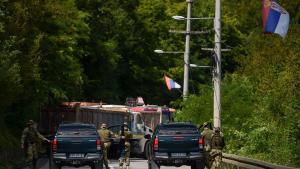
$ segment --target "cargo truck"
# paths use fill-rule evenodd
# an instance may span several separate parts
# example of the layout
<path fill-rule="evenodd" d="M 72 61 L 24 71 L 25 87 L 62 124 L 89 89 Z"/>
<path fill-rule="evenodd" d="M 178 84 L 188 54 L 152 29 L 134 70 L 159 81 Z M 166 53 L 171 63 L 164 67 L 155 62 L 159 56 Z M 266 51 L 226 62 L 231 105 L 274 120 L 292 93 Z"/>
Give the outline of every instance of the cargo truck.
<path fill-rule="evenodd" d="M 154 105 L 147 105 L 132 107 L 124 105 L 104 105 L 100 103 L 76 102 L 64 102 L 59 108 L 55 109 L 49 109 L 45 110 L 41 113 L 40 122 L 40 129 L 42 133 L 55 133 L 59 124 L 70 122 L 76 122 L 92 124 L 99 128 L 102 123 L 106 123 L 114 133 L 113 144 L 116 146 L 112 146 L 110 156 L 113 157 L 117 157 L 119 153 L 118 152 L 118 134 L 121 128 L 121 125 L 125 122 L 127 122 L 134 136 L 131 142 L 132 142 L 131 151 L 133 155 L 142 156 L 146 157 L 147 153 L 147 145 L 152 134 L 153 134 L 153 130 L 157 124 L 172 120 L 173 109 L 171 109 Z"/>
<path fill-rule="evenodd" d="M 118 135 L 121 129 L 122 124 L 126 121 L 134 137 L 131 139 L 131 154 L 137 156 L 143 156 L 147 153 L 145 153 L 147 143 L 150 137 L 153 133 L 152 129 L 146 125 L 144 121 L 140 112 L 131 111 L 128 106 L 120 105 L 99 105 L 95 106 L 84 106 L 80 107 L 79 111 L 77 114 L 79 120 L 80 118 L 80 122 L 96 124 L 99 128 L 102 123 L 106 123 L 109 127 L 109 129 L 113 132 L 115 137 L 112 139 L 112 143 L 111 150 L 109 154 L 110 157 L 117 158 L 119 155 L 119 137 Z"/>

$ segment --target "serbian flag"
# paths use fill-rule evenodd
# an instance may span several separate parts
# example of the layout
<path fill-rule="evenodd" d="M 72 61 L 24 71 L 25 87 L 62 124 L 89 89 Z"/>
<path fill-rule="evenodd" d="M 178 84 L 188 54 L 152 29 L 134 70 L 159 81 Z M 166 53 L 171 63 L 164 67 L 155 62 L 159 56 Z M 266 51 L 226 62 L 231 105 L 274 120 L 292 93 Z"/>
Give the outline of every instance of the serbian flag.
<path fill-rule="evenodd" d="M 174 88 L 181 88 L 181 86 L 173 80 L 168 77 L 169 76 L 164 75 L 164 79 L 169 90 L 173 89 Z"/>
<path fill-rule="evenodd" d="M 285 37 L 288 31 L 289 23 L 289 13 L 276 2 L 277 1 L 271 0 L 262 0 L 263 4 L 263 10 L 262 8 L 263 16 L 263 29 L 264 33 L 274 33 L 278 34 L 282 37 Z"/>

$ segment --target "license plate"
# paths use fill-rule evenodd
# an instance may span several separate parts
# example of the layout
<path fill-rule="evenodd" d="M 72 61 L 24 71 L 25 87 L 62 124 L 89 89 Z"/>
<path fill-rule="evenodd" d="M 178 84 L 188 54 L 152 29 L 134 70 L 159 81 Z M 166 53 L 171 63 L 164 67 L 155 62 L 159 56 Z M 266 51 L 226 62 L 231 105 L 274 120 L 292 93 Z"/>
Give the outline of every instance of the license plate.
<path fill-rule="evenodd" d="M 178 160 L 178 159 L 173 162 L 176 164 L 178 164 L 183 163 L 183 160 Z"/>
<path fill-rule="evenodd" d="M 186 153 L 171 153 L 171 156 L 174 157 L 186 157 Z"/>
<path fill-rule="evenodd" d="M 72 162 L 73 165 L 80 165 L 82 163 L 80 161 L 74 160 Z"/>
<path fill-rule="evenodd" d="M 84 156 L 84 154 L 70 154 L 70 156 L 68 157 L 73 158 L 83 158 Z"/>

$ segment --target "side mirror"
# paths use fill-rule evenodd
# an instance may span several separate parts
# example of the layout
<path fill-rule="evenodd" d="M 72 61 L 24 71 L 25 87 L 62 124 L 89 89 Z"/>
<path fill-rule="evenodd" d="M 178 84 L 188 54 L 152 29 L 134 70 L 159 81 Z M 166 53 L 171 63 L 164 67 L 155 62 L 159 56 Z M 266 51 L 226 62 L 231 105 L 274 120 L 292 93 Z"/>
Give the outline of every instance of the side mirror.
<path fill-rule="evenodd" d="M 150 140 L 151 139 L 151 135 L 149 134 L 145 135 L 144 134 L 144 138 Z"/>

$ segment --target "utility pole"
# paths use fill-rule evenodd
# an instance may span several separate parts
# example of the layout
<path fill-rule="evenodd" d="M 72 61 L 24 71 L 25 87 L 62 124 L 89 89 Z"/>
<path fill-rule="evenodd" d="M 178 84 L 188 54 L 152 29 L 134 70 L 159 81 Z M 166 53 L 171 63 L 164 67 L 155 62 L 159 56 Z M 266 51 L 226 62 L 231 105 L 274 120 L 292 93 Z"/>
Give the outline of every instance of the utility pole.
<path fill-rule="evenodd" d="M 215 15 L 214 25 L 215 33 L 215 56 L 214 54 L 215 60 L 215 66 L 213 74 L 214 90 L 214 127 L 221 127 L 221 92 L 220 94 L 221 88 L 221 0 L 216 0 Z"/>
<path fill-rule="evenodd" d="M 193 0 L 186 0 L 186 1 L 188 4 L 187 10 L 186 25 L 186 35 L 185 33 L 186 39 L 185 45 L 184 62 L 184 77 L 183 94 L 183 99 L 186 100 L 188 96 L 189 92 L 189 83 L 188 85 L 189 77 L 189 67 L 190 63 L 189 59 L 190 51 L 190 40 L 191 22 L 192 4 Z"/>

